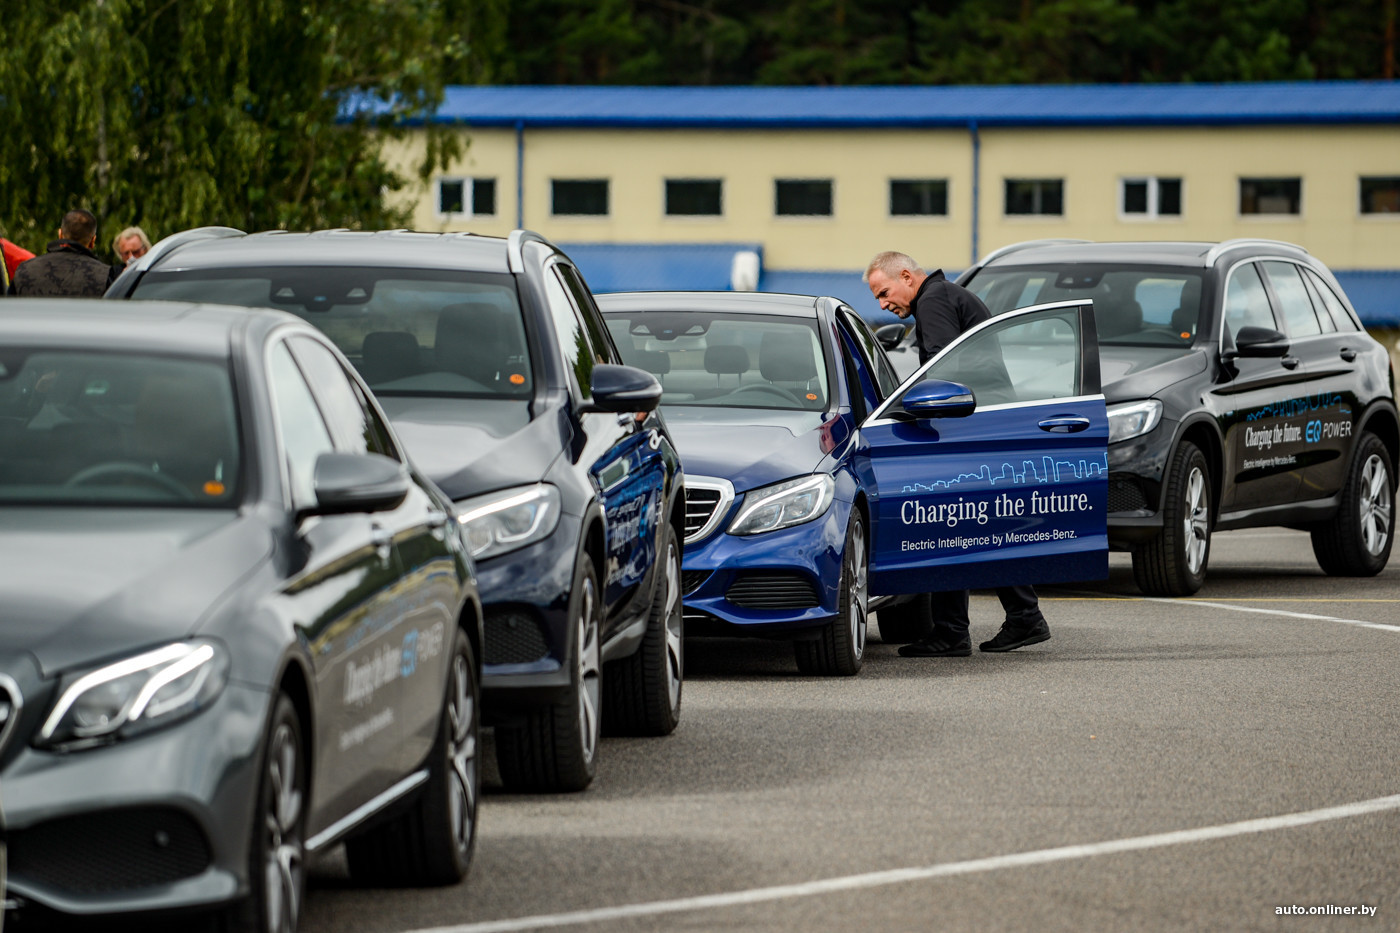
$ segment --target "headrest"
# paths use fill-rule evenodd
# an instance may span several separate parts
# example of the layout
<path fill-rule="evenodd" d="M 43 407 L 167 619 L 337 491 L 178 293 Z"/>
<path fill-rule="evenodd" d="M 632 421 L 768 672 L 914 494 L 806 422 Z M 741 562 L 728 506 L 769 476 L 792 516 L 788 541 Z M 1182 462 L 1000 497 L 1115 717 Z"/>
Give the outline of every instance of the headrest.
<path fill-rule="evenodd" d="M 476 376 L 486 362 L 502 363 L 503 350 L 500 345 L 504 330 L 501 311 L 494 305 L 483 302 L 466 302 L 444 306 L 439 313 L 435 332 L 434 355 L 437 367 Z"/>
<path fill-rule="evenodd" d="M 750 366 L 748 353 L 747 349 L 739 345 L 713 345 L 706 348 L 704 361 L 706 372 L 722 375 L 737 375 L 747 372 Z"/>
<path fill-rule="evenodd" d="M 671 371 L 670 360 L 670 355 L 664 351 L 636 350 L 631 354 L 634 365 L 656 375 L 665 375 Z"/>
<path fill-rule="evenodd" d="M 391 381 L 421 372 L 421 362 L 418 341 L 413 334 L 402 331 L 379 331 L 366 334 L 361 347 L 361 372 L 365 379 L 371 383 Z"/>
<path fill-rule="evenodd" d="M 772 382 L 805 382 L 816 376 L 817 371 L 810 337 L 806 333 L 796 332 L 790 333 L 764 332 L 760 346 L 760 371 L 763 377 Z"/>
<path fill-rule="evenodd" d="M 1096 327 L 1100 337 L 1110 337 L 1137 333 L 1141 330 L 1143 319 L 1143 312 L 1140 304 L 1130 296 L 1121 299 L 1109 296 L 1094 299 Z"/>

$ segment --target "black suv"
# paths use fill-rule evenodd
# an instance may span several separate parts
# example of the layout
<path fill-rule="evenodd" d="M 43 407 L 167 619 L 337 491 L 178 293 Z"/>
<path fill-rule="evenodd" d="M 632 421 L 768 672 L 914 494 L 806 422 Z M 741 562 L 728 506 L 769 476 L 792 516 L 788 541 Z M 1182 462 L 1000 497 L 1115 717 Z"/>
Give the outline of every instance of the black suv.
<path fill-rule="evenodd" d="M 453 500 L 476 566 L 485 619 L 483 719 L 496 727 L 496 754 L 503 783 L 518 790 L 578 790 L 594 776 L 600 727 L 626 734 L 668 734 L 676 727 L 680 711 L 683 643 L 680 578 L 684 504 L 680 463 L 656 407 L 662 390 L 652 374 L 623 365 L 583 278 L 568 258 L 538 234 L 517 230 L 507 238 L 403 232 L 244 233 L 227 228 L 202 228 L 167 237 L 119 277 L 106 297 L 187 300 L 285 309 L 319 327 L 362 373 L 418 466 Z"/>
<path fill-rule="evenodd" d="M 1081 241 L 1034 241 L 997 250 L 958 278 L 996 313 L 1046 302 L 1093 297 L 1110 426 L 1108 508 L 1110 546 L 1132 552 L 1135 581 L 1148 594 L 1187 595 L 1199 589 L 1205 578 L 1212 530 L 1281 525 L 1310 531 L 1317 561 L 1329 575 L 1372 576 L 1385 567 L 1393 542 L 1396 446 L 1400 438 L 1388 352 L 1365 332 L 1342 289 L 1324 264 L 1295 244 L 1251 239 L 1213 243 L 1093 243 Z"/>

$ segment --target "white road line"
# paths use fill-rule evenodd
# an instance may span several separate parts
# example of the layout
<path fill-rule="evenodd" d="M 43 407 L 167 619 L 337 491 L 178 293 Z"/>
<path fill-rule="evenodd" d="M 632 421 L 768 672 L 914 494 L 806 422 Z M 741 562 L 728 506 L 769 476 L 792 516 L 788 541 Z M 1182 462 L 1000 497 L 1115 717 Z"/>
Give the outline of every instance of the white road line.
<path fill-rule="evenodd" d="M 1209 841 L 1292 828 L 1400 809 L 1400 794 L 1337 806 L 1219 825 L 1088 844 L 1077 845 L 921 867 L 888 870 L 787 885 L 645 903 L 421 929 L 410 933 L 507 933 L 712 909 L 717 909 L 1012 868 L 1025 867 L 1112 854 Z"/>
<path fill-rule="evenodd" d="M 1200 606 L 1240 612 L 1245 612 L 1331 622 L 1359 627 L 1395 632 L 1400 632 L 1400 625 L 1394 625 L 1306 613 L 1295 612 L 1269 608 L 1244 606 L 1190 599 L 1179 599 L 1143 597 L 1144 601 L 1186 606 Z"/>

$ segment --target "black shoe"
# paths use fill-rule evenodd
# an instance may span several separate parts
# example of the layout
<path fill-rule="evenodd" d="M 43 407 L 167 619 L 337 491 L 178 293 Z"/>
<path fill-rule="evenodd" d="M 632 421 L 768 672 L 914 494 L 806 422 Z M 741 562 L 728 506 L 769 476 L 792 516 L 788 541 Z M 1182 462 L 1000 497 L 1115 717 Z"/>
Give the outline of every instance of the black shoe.
<path fill-rule="evenodd" d="M 917 642 L 901 646 L 898 650 L 899 655 L 905 657 L 966 657 L 971 655 L 971 640 L 965 636 L 959 639 L 947 636 L 934 635 Z"/>
<path fill-rule="evenodd" d="M 979 645 L 979 649 L 984 652 L 1005 652 L 1050 640 L 1051 636 L 1047 623 L 1042 619 L 1028 626 L 1017 626 L 1008 621 L 1004 623 L 1000 630 L 994 638 Z"/>

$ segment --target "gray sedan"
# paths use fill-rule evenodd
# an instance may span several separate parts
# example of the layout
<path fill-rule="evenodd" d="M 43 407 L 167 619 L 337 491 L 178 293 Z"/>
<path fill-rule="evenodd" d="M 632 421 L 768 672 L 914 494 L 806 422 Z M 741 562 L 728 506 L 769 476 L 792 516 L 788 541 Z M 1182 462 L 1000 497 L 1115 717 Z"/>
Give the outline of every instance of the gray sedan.
<path fill-rule="evenodd" d="M 0 313 L 0 783 L 4 790 L 11 909 L 25 919 L 195 910 L 222 913 L 235 930 L 292 931 L 298 922 L 308 856 L 344 839 L 353 876 L 373 883 L 454 883 L 468 868 L 475 838 L 481 615 L 473 574 L 445 497 L 415 472 L 363 383 L 324 336 L 288 314 L 186 304 L 14 300 Z"/>

